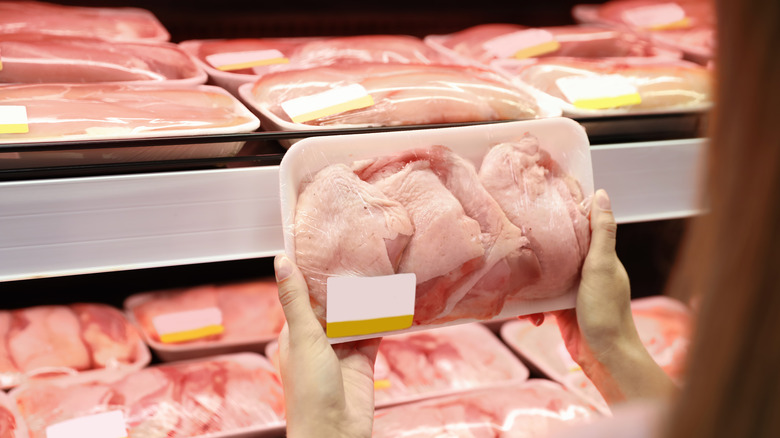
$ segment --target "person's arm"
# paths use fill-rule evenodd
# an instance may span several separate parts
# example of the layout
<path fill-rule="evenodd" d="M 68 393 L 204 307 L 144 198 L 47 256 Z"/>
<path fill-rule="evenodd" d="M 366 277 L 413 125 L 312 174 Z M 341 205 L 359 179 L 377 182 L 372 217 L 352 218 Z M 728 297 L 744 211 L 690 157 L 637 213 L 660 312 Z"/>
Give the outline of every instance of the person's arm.
<path fill-rule="evenodd" d="M 568 351 L 610 405 L 629 400 L 648 398 L 661 398 L 670 396 L 676 388 L 670 378 L 652 358 L 641 342 L 634 323 L 630 305 L 630 288 L 628 276 L 615 251 L 617 225 L 611 210 L 610 201 L 605 191 L 599 190 L 595 194 L 591 210 L 591 227 L 592 231 L 590 247 L 582 269 L 582 278 L 577 297 L 576 308 L 555 313 Z"/>
<path fill-rule="evenodd" d="M 285 397 L 287 428 L 287 437 L 371 437 L 374 411 L 374 395 L 373 368 L 381 338 L 335 345 L 331 346 L 310 305 L 308 289 L 302 274 L 286 256 L 280 255 L 275 258 L 275 268 L 280 300 L 287 321 L 279 338 L 280 367 Z"/>

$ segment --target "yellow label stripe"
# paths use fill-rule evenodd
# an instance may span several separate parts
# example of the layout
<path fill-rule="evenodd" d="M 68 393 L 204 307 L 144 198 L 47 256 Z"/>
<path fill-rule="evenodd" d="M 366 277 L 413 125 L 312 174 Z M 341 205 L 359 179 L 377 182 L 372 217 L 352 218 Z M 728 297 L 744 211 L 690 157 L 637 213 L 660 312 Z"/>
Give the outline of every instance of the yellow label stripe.
<path fill-rule="evenodd" d="M 0 71 L 2 71 L 3 67 L 2 60 L 0 60 Z"/>
<path fill-rule="evenodd" d="M 195 329 L 161 335 L 160 338 L 163 343 L 174 343 L 187 341 L 206 337 L 223 333 L 224 331 L 224 326 L 220 324 L 216 325 L 211 325 Z"/>
<path fill-rule="evenodd" d="M 223 71 L 227 71 L 243 69 L 267 65 L 276 64 L 280 64 L 289 63 L 289 58 L 272 58 L 270 59 L 249 61 L 245 62 L 224 65 L 217 67 L 218 70 Z"/>
<path fill-rule="evenodd" d="M 334 338 L 372 334 L 381 332 L 405 329 L 411 327 L 413 320 L 413 315 L 404 315 L 400 316 L 362 320 L 338 322 L 331 322 L 327 323 L 326 332 L 328 337 Z"/>
<path fill-rule="evenodd" d="M 341 103 L 292 117 L 292 121 L 296 123 L 303 123 L 309 121 L 352 110 L 368 107 L 374 105 L 374 101 L 371 95 L 367 95 L 360 98 Z"/>
<path fill-rule="evenodd" d="M 690 18 L 686 17 L 682 19 L 674 22 L 650 27 L 649 30 L 663 30 L 684 29 L 690 27 Z"/>
<path fill-rule="evenodd" d="M 514 55 L 514 58 L 519 59 L 524 59 L 556 51 L 560 48 L 560 43 L 557 41 L 549 41 L 544 43 L 517 51 Z"/>
<path fill-rule="evenodd" d="M 641 98 L 638 93 L 629 94 L 620 96 L 578 100 L 573 103 L 575 107 L 583 109 L 603 109 L 619 107 L 623 106 L 636 105 L 641 103 Z"/>
<path fill-rule="evenodd" d="M 0 134 L 7 134 L 28 133 L 29 131 L 29 127 L 27 123 L 9 124 L 4 124 L 0 123 Z"/>
<path fill-rule="evenodd" d="M 391 388 L 391 384 L 390 380 L 386 379 L 382 379 L 380 380 L 375 380 L 374 383 L 374 388 L 379 390 Z"/>

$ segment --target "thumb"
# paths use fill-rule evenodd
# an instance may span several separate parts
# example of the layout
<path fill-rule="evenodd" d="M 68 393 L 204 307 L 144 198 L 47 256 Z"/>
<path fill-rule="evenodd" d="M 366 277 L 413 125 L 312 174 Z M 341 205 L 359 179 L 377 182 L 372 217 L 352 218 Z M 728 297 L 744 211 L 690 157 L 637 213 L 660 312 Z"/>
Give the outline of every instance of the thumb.
<path fill-rule="evenodd" d="M 591 225 L 592 233 L 589 253 L 595 253 L 599 255 L 611 255 L 615 252 L 617 225 L 611 207 L 611 202 L 605 190 L 601 189 L 595 193 L 591 209 Z"/>
<path fill-rule="evenodd" d="M 283 309 L 287 323 L 289 342 L 292 343 L 314 335 L 314 329 L 322 333 L 322 328 L 311 307 L 307 285 L 301 272 L 286 255 L 281 254 L 275 257 L 274 264 L 280 302 Z"/>

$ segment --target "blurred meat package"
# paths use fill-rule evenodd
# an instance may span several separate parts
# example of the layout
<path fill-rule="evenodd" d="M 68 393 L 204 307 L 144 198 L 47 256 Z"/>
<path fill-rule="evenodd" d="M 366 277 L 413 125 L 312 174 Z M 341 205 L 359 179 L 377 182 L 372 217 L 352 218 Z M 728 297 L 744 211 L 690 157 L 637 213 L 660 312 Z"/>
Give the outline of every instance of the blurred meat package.
<path fill-rule="evenodd" d="M 287 251 L 305 275 L 314 312 L 332 338 L 348 337 L 351 331 L 381 332 L 414 327 L 506 317 L 570 306 L 579 280 L 580 268 L 589 244 L 589 200 L 593 190 L 589 150 L 581 127 L 570 120 L 554 119 L 481 126 L 440 129 L 433 132 L 384 134 L 327 139 L 308 139 L 296 144 L 282 161 L 281 182 Z M 353 311 L 361 300 L 367 300 L 362 310 Z M 357 277 L 373 283 L 351 283 Z"/>
<path fill-rule="evenodd" d="M 284 324 L 284 315 L 278 298 L 277 286 L 273 278 L 255 281 L 220 285 L 206 285 L 185 289 L 149 292 L 133 295 L 125 301 L 125 308 L 131 321 L 138 327 L 146 341 L 162 360 L 175 360 L 243 350 L 262 351 L 266 343 L 276 339 Z"/>
<path fill-rule="evenodd" d="M 5 392 L 0 391 L 0 438 L 29 438 L 27 428 L 25 423 L 18 411 L 14 402 Z"/>
<path fill-rule="evenodd" d="M 510 384 L 498 389 L 481 390 L 379 410 L 375 413 L 373 438 L 406 437 L 410 438 L 445 437 L 520 437 L 537 438 L 547 437 L 562 427 L 572 427 L 598 417 L 592 406 L 554 382 L 538 379 L 532 379 L 525 382 Z"/>
<path fill-rule="evenodd" d="M 97 416 L 112 415 L 132 438 L 227 436 L 236 433 L 257 433 L 269 430 L 281 430 L 283 426 L 284 407 L 281 383 L 264 357 L 251 353 L 219 356 L 204 360 L 156 366 L 128 373 L 105 373 L 90 379 L 66 377 L 19 387 L 10 394 L 29 428 L 31 438 L 46 438 L 51 428 L 72 421 L 81 421 L 84 427 L 98 427 L 104 423 L 88 423 Z"/>
<path fill-rule="evenodd" d="M 73 374 L 98 369 L 136 369 L 145 366 L 151 358 L 138 333 L 119 310 L 103 304 L 74 304 L 69 306 L 59 305 L 40 306 L 8 311 L 0 311 L 0 334 L 3 340 L 0 352 L 0 385 L 4 388 L 16 386 L 25 382 L 31 378 Z"/>

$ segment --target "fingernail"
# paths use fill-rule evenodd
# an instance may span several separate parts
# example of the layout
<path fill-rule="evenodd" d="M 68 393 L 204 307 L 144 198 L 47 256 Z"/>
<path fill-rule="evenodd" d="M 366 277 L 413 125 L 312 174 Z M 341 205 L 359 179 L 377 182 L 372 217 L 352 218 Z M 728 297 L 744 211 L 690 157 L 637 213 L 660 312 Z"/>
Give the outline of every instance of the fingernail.
<path fill-rule="evenodd" d="M 596 202 L 600 209 L 605 210 L 611 210 L 611 202 L 608 195 L 606 191 L 602 189 L 597 191 L 596 196 L 597 197 Z"/>
<path fill-rule="evenodd" d="M 537 327 L 541 326 L 543 323 L 545 319 L 545 318 L 544 314 L 537 314 L 533 320 L 533 324 Z"/>
<path fill-rule="evenodd" d="M 275 257 L 275 273 L 277 281 L 283 281 L 291 275 L 292 271 L 292 264 L 288 257 L 284 254 L 280 254 Z"/>

